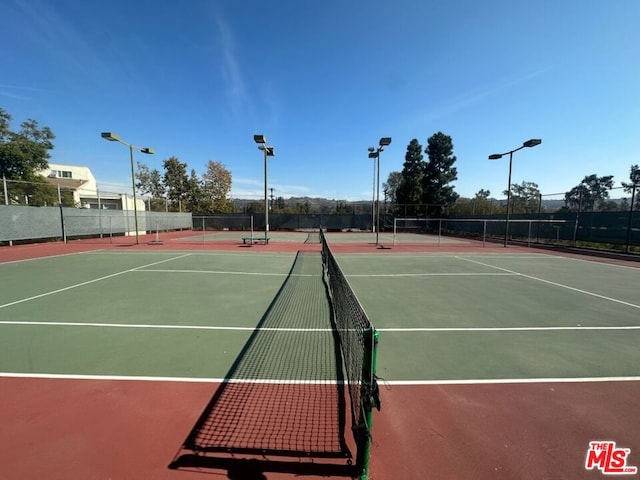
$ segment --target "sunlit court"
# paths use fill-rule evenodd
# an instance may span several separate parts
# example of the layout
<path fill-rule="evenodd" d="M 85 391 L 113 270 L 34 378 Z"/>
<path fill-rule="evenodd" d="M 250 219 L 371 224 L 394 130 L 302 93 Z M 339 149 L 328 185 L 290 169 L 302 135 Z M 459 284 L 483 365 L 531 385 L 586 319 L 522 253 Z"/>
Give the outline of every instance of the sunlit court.
<path fill-rule="evenodd" d="M 619 261 L 514 246 L 507 248 L 474 240 L 405 235 L 398 237 L 360 233 L 272 232 L 273 241 L 260 245 L 242 243 L 242 232 L 223 232 L 217 241 L 198 242 L 199 231 L 164 234 L 159 245 L 154 235 L 143 235 L 139 245 L 85 241 L 11 247 L 0 265 L 0 373 L 4 478 L 81 479 L 98 470 L 109 478 L 208 479 L 212 473 L 233 478 L 361 478 L 363 467 L 369 478 L 516 478 L 525 468 L 547 478 L 585 478 L 585 461 L 592 441 L 614 440 L 619 447 L 632 448 L 627 465 L 634 465 L 635 432 L 628 426 L 638 423 L 640 311 L 636 288 L 640 275 L 637 262 Z M 376 329 L 365 333 L 369 321 Z"/>
<path fill-rule="evenodd" d="M 640 479 L 640 285 L 639 0 L 510 2 L 506 1 L 237 2 L 227 1 L 149 2 L 114 0 L 107 3 L 51 0 L 0 0 L 1 59 L 0 88 L 0 480 L 280 480 L 334 478 L 367 480 L 563 480 Z"/>

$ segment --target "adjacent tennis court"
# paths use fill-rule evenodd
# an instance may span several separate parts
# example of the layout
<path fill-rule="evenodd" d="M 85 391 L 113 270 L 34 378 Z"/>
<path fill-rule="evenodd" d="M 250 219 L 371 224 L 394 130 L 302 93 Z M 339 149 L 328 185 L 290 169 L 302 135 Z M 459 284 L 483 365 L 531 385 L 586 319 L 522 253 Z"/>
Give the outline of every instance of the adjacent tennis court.
<path fill-rule="evenodd" d="M 2 479 L 152 478 L 157 479 L 223 478 L 276 479 L 350 475 L 359 449 L 352 430 L 349 386 L 327 297 L 320 246 L 312 233 L 275 233 L 268 245 L 245 245 L 239 232 L 222 232 L 211 241 L 196 232 L 178 232 L 151 246 L 152 236 L 135 246 L 70 243 L 0 249 L 0 354 Z M 369 478 L 505 478 L 599 478 L 603 471 L 584 468 L 591 441 L 612 441 L 629 451 L 626 466 L 639 466 L 640 326 L 640 264 L 516 247 L 506 248 L 435 237 L 382 238 L 378 249 L 374 233 L 330 233 L 326 236 L 342 272 L 380 335 L 377 362 L 380 411 L 374 408 Z M 246 453 L 249 462 L 234 462 Z"/>

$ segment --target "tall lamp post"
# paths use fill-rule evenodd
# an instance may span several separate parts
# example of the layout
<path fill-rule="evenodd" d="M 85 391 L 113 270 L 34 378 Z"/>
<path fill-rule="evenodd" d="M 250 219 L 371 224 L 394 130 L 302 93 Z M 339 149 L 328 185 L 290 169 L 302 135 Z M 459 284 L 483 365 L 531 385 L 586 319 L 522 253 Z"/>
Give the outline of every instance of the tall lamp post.
<path fill-rule="evenodd" d="M 269 229 L 268 212 L 267 180 L 267 157 L 274 156 L 274 146 L 266 146 L 266 137 L 263 135 L 254 135 L 254 141 L 258 144 L 258 149 L 264 151 L 264 193 L 265 215 L 265 240 L 264 238 L 265 246 L 268 242 L 268 233 Z"/>
<path fill-rule="evenodd" d="M 101 137 L 109 141 L 114 141 L 129 147 L 130 153 L 131 177 L 133 194 L 134 214 L 135 224 L 136 244 L 139 244 L 139 237 L 138 220 L 136 191 L 135 184 L 134 161 L 133 150 L 135 149 L 146 154 L 155 154 L 154 150 L 152 148 L 135 146 L 120 139 L 118 135 L 112 132 L 102 132 Z"/>
<path fill-rule="evenodd" d="M 379 215 L 380 217 L 379 192 L 380 154 L 386 146 L 390 145 L 391 141 L 391 137 L 382 137 L 379 142 L 379 146 L 377 148 L 371 147 L 368 148 L 369 154 L 369 158 L 375 158 L 377 164 L 376 201 L 376 217 L 375 221 L 376 239 L 376 246 L 379 246 Z"/>
<path fill-rule="evenodd" d="M 376 163 L 375 159 L 378 158 L 378 154 L 375 151 L 375 147 L 369 147 L 368 149 L 369 153 L 368 157 L 374 159 L 373 166 L 373 175 L 372 198 L 372 231 L 376 230 L 375 214 L 376 208 L 375 204 L 376 182 Z"/>
<path fill-rule="evenodd" d="M 509 154 L 509 173 L 508 177 L 507 200 L 506 220 L 505 225 L 504 247 L 506 248 L 508 244 L 508 238 L 510 214 L 511 181 L 512 169 L 512 163 L 513 153 L 522 149 L 536 146 L 542 143 L 542 139 L 531 139 L 524 142 L 523 145 L 506 153 L 489 155 L 489 160 L 496 160 L 501 158 L 505 155 Z"/>

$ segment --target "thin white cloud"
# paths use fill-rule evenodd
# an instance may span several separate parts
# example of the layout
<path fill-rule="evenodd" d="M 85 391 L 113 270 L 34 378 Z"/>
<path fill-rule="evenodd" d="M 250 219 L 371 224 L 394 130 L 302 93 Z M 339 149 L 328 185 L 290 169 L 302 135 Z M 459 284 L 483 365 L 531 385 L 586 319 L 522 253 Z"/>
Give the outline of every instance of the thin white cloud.
<path fill-rule="evenodd" d="M 438 106 L 429 110 L 423 118 L 429 120 L 433 120 L 450 114 L 482 101 L 487 98 L 496 95 L 502 91 L 528 81 L 534 78 L 544 74 L 550 70 L 549 66 L 528 72 L 516 77 L 510 77 L 501 79 L 493 84 L 481 86 L 475 89 L 461 94 L 453 98 L 448 99 Z"/>
<path fill-rule="evenodd" d="M 4 97 L 22 100 L 31 100 L 31 97 L 26 95 L 22 94 L 22 92 L 31 93 L 41 92 L 41 89 L 25 86 L 14 85 L 4 84 L 0 84 L 0 96 L 4 96 Z M 19 92 L 21 93 L 16 93 L 16 91 Z"/>
<path fill-rule="evenodd" d="M 247 92 L 246 84 L 240 63 L 233 32 L 229 24 L 218 10 L 215 14 L 215 19 L 221 51 L 221 63 L 220 67 L 227 87 L 226 91 L 232 112 L 236 114 L 244 113 L 245 108 L 251 110 L 251 103 L 250 98 Z"/>
<path fill-rule="evenodd" d="M 86 77 L 95 78 L 106 73 L 110 70 L 101 62 L 100 58 L 78 30 L 68 21 L 59 14 L 55 7 L 39 2 L 14 2 L 15 7 L 20 11 L 25 20 L 25 32 L 34 44 L 38 45 L 45 52 L 56 58 L 61 67 L 65 66 L 71 66 L 75 69 L 83 72 Z"/>

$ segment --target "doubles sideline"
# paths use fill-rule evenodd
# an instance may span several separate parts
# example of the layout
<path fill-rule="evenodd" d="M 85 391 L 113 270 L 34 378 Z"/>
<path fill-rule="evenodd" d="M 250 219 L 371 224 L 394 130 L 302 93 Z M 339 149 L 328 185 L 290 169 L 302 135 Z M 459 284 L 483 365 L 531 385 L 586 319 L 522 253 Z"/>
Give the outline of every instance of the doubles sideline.
<path fill-rule="evenodd" d="M 104 381 L 168 382 L 191 383 L 246 383 L 251 384 L 330 385 L 344 384 L 348 382 L 307 380 L 271 379 L 238 379 L 191 377 L 142 376 L 66 374 L 0 372 L 0 378 L 27 379 L 83 380 Z M 430 386 L 453 385 L 493 385 L 555 383 L 592 383 L 615 382 L 633 382 L 640 381 L 640 376 L 630 376 L 610 377 L 589 377 L 505 378 L 492 379 L 418 380 L 381 380 L 384 385 L 391 386 Z"/>

